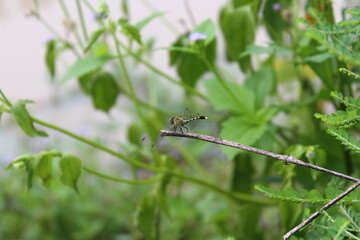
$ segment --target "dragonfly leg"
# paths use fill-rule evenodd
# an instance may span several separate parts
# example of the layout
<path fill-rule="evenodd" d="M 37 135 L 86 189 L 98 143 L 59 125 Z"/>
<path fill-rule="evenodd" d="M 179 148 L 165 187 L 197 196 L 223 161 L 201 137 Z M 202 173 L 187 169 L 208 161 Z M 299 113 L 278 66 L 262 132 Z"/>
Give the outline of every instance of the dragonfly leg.
<path fill-rule="evenodd" d="M 182 129 L 183 126 L 179 126 L 179 128 L 182 134 L 183 133 L 184 133 Z"/>
<path fill-rule="evenodd" d="M 181 126 L 184 127 L 187 131 L 188 134 L 189 130 L 186 126 L 185 126 Z"/>
<path fill-rule="evenodd" d="M 176 124 L 173 129 L 173 132 L 176 132 L 177 128 Z"/>

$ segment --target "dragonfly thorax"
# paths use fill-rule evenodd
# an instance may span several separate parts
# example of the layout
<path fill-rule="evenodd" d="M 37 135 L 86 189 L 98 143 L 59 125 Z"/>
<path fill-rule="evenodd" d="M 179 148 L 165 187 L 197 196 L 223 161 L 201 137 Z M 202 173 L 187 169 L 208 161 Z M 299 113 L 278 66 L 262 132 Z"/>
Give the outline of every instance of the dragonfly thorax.
<path fill-rule="evenodd" d="M 175 117 L 171 117 L 170 120 L 170 124 L 176 126 L 181 126 L 185 125 L 188 121 L 182 117 L 181 116 L 177 116 Z"/>

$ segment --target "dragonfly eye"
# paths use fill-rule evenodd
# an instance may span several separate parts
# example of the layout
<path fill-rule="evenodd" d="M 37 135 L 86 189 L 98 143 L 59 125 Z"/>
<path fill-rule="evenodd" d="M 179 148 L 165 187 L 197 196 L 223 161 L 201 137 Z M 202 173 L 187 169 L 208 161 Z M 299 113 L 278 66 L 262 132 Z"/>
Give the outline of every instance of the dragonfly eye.
<path fill-rule="evenodd" d="M 172 125 L 174 125 L 174 117 L 172 117 L 169 119 L 169 123 Z"/>

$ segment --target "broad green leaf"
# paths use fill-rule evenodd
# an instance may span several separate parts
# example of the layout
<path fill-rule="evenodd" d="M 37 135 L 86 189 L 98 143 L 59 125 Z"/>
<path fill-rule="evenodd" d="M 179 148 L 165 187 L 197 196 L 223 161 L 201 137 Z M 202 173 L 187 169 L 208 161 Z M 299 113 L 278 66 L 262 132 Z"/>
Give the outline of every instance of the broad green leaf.
<path fill-rule="evenodd" d="M 255 107 L 255 96 L 253 92 L 245 87 L 235 83 L 225 82 L 226 85 L 237 99 L 237 100 L 232 97 L 226 90 L 216 79 L 212 78 L 205 81 L 205 86 L 209 99 L 215 110 L 220 111 L 231 111 L 235 113 L 244 114 L 249 114 L 254 113 Z"/>
<path fill-rule="evenodd" d="M 320 53 L 318 54 L 317 54 L 305 57 L 302 59 L 306 62 L 310 62 L 319 63 L 323 62 L 328 59 L 333 57 L 334 56 L 328 53 Z"/>
<path fill-rule="evenodd" d="M 161 16 L 165 14 L 165 12 L 158 12 L 154 13 L 143 19 L 142 20 L 135 24 L 135 27 L 139 30 L 141 30 L 143 28 L 150 22 L 154 19 Z"/>
<path fill-rule="evenodd" d="M 122 30 L 126 36 L 128 36 L 133 39 L 140 44 L 142 44 L 141 36 L 138 28 L 135 27 L 129 24 L 127 19 L 120 19 L 118 22 L 118 24 L 122 26 Z"/>
<path fill-rule="evenodd" d="M 56 40 L 52 40 L 47 42 L 46 47 L 45 59 L 46 65 L 51 77 L 54 77 L 56 72 L 55 66 L 56 54 Z"/>
<path fill-rule="evenodd" d="M 253 54 L 264 54 L 283 55 L 289 55 L 293 54 L 293 51 L 290 49 L 274 44 L 270 44 L 270 45 L 265 47 L 265 46 L 250 45 L 246 47 L 246 49 L 243 53 L 239 55 L 239 59 L 240 58 Z"/>
<path fill-rule="evenodd" d="M 138 204 L 135 214 L 135 225 L 145 237 L 145 239 L 153 239 L 154 230 L 155 226 L 155 218 L 157 202 L 156 196 L 153 194 L 148 194 L 143 196 Z"/>
<path fill-rule="evenodd" d="M 28 103 L 32 103 L 32 101 L 26 100 L 17 100 L 11 107 L 11 112 L 16 121 L 23 131 L 30 137 L 41 136 L 43 137 L 48 136 L 45 132 L 35 129 L 34 125 L 30 115 L 27 110 L 25 105 Z"/>
<path fill-rule="evenodd" d="M 258 2 L 258 0 L 232 0 L 232 4 L 234 7 L 235 8 L 241 7 L 248 4 L 252 3 L 253 4 L 254 2 Z"/>
<path fill-rule="evenodd" d="M 72 155 L 68 154 L 63 154 L 59 162 L 61 173 L 60 179 L 64 184 L 69 186 L 75 190 L 77 192 L 78 192 L 77 183 L 81 173 L 81 160 L 76 157 Z"/>
<path fill-rule="evenodd" d="M 32 183 L 34 171 L 33 166 L 34 156 L 28 154 L 20 156 L 13 161 L 7 166 L 7 170 L 13 167 L 17 168 L 21 168 L 25 167 L 26 175 L 26 180 L 27 190 L 30 190 L 32 186 Z"/>
<path fill-rule="evenodd" d="M 94 82 L 94 80 L 97 74 L 99 74 L 99 71 L 94 71 L 83 75 L 80 77 L 78 79 L 79 84 L 84 93 L 89 94 L 91 94 L 91 89 Z"/>
<path fill-rule="evenodd" d="M 253 183 L 255 171 L 252 160 L 250 154 L 244 154 L 240 155 L 236 155 L 234 159 L 233 160 L 233 168 L 231 183 L 231 190 L 235 192 L 238 192 L 250 194 L 252 193 L 254 184 Z"/>
<path fill-rule="evenodd" d="M 78 60 L 75 64 L 71 66 L 67 72 L 63 77 L 60 82 L 63 83 L 73 78 L 78 78 L 92 71 L 96 70 L 100 68 L 109 61 L 114 58 L 111 56 L 91 56 Z"/>
<path fill-rule="evenodd" d="M 263 10 L 263 14 L 265 25 L 269 34 L 272 39 L 278 42 L 282 42 L 282 33 L 284 30 L 286 26 L 284 19 L 281 14 L 281 9 L 278 10 L 274 9 L 275 4 L 277 4 L 281 8 L 283 7 L 278 0 L 267 0 L 264 6 Z"/>
<path fill-rule="evenodd" d="M 231 117 L 224 121 L 221 126 L 220 137 L 224 139 L 236 142 L 247 145 L 251 145 L 255 144 L 257 140 L 261 137 L 266 129 L 267 125 L 265 124 L 258 124 L 260 125 L 254 124 L 253 119 L 246 116 L 240 117 Z M 241 152 L 242 150 L 228 147 L 222 147 L 225 153 L 229 159 L 233 159 L 236 154 Z"/>
<path fill-rule="evenodd" d="M 17 168 L 19 169 L 24 167 L 26 166 L 26 162 L 31 161 L 34 159 L 34 156 L 33 156 L 29 154 L 24 154 L 26 155 L 22 155 L 18 157 L 9 164 L 6 168 L 6 170 L 8 170 L 12 168 L 12 167 Z"/>
<path fill-rule="evenodd" d="M 98 29 L 93 32 L 92 33 L 89 40 L 87 45 L 84 50 L 84 53 L 86 53 L 93 45 L 98 39 L 105 31 L 102 27 L 101 29 Z"/>
<path fill-rule="evenodd" d="M 94 107 L 97 109 L 104 110 L 102 111 L 108 112 L 114 105 L 119 94 L 119 89 L 115 81 L 115 80 L 111 74 L 105 72 L 96 75 L 93 80 L 93 83 L 91 87 L 91 91 L 90 93 L 92 97 Z"/>
<path fill-rule="evenodd" d="M 272 69 L 269 65 L 266 65 L 251 75 L 250 76 L 250 77 L 245 80 L 245 85 L 247 88 L 252 90 L 255 94 L 255 104 L 256 108 L 258 108 L 262 107 L 265 103 L 266 97 L 268 97 L 271 92 L 274 88 L 274 75 Z"/>
<path fill-rule="evenodd" d="M 240 54 L 244 52 L 248 44 L 253 44 L 255 37 L 256 24 L 254 16 L 250 6 L 248 5 L 238 8 L 234 8 L 230 5 L 226 5 L 221 11 L 220 16 L 220 26 L 225 39 L 227 53 L 230 61 L 237 61 L 240 67 L 243 72 L 248 72 L 251 63 L 249 56 L 239 58 Z"/>
<path fill-rule="evenodd" d="M 52 165 L 53 155 L 51 154 L 41 154 L 35 159 L 34 168 L 34 174 L 42 179 L 43 183 L 44 186 L 49 187 L 51 183 L 52 178 L 52 172 L 53 170 Z"/>
<path fill-rule="evenodd" d="M 207 19 L 209 20 L 206 20 L 197 26 L 195 28 L 192 32 L 197 32 L 204 33 L 206 36 L 205 44 L 206 46 L 210 44 L 215 38 L 215 26 L 211 19 Z"/>
<path fill-rule="evenodd" d="M 184 82 L 191 86 L 195 86 L 196 82 L 208 69 L 208 68 L 204 62 L 196 53 L 195 49 L 191 48 L 187 45 L 188 43 L 188 32 L 179 37 L 171 47 L 173 49 L 177 51 L 169 51 L 170 57 L 170 66 L 175 65 L 177 68 L 177 72 L 183 82 Z M 215 38 L 205 47 L 204 52 L 208 61 L 213 62 L 215 58 L 216 42 Z"/>

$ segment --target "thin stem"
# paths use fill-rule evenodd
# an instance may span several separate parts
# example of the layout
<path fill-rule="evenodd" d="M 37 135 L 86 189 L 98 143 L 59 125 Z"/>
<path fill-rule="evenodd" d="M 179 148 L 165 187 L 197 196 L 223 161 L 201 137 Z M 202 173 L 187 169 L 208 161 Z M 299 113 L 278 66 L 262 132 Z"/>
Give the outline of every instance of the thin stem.
<path fill-rule="evenodd" d="M 98 143 L 85 138 L 75 134 L 69 131 L 52 124 L 45 122 L 35 118 L 31 118 L 34 122 L 47 127 L 63 133 L 73 138 L 85 143 L 94 147 L 110 154 L 125 161 L 126 162 L 135 166 L 143 168 L 150 170 L 157 171 L 159 170 L 159 168 L 139 162 L 120 153 L 114 151 Z"/>
<path fill-rule="evenodd" d="M 194 28 L 197 25 L 196 22 L 195 18 L 190 5 L 188 1 L 189 0 L 184 0 L 185 9 L 187 13 L 187 15 L 188 15 L 192 25 L 193 25 Z"/>
<path fill-rule="evenodd" d="M 323 211 L 324 211 L 331 207 L 333 205 L 346 196 L 351 192 L 357 188 L 360 184 L 360 180 L 358 181 L 347 189 L 345 191 L 329 202 L 321 208 L 319 209 Z M 295 233 L 317 218 L 321 213 L 320 211 L 317 211 L 304 221 L 300 224 L 291 230 L 283 236 L 283 239 L 286 240 L 288 239 Z"/>
<path fill-rule="evenodd" d="M 72 22 L 72 20 L 70 16 L 69 12 L 64 2 L 64 0 L 58 0 L 59 3 L 62 9 L 66 19 L 66 21 Z M 76 28 L 76 26 L 72 29 L 70 29 L 74 34 L 76 40 L 81 49 L 83 49 L 84 46 L 79 34 Z"/>
<path fill-rule="evenodd" d="M 76 0 L 76 3 L 79 16 L 82 32 L 85 40 L 89 39 L 88 38 L 88 35 L 86 25 L 84 19 L 83 13 L 81 5 L 80 0 Z"/>
<path fill-rule="evenodd" d="M 83 169 L 88 172 L 102 178 L 113 181 L 126 183 L 129 184 L 138 185 L 151 184 L 156 182 L 162 179 L 162 176 L 159 175 L 145 180 L 129 180 L 115 177 L 104 174 L 100 172 L 96 171 L 84 166 L 82 166 Z"/>
<path fill-rule="evenodd" d="M 192 138 L 213 143 L 227 146 L 247 151 L 266 156 L 271 158 L 278 159 L 282 161 L 286 164 L 290 163 L 309 168 L 329 174 L 348 180 L 355 182 L 360 181 L 360 179 L 355 178 L 347 175 L 323 168 L 311 164 L 297 159 L 290 155 L 282 155 L 256 148 L 245 145 L 239 143 L 218 138 L 212 136 L 190 133 L 184 133 L 165 130 L 160 130 L 160 137 L 168 136 L 183 137 Z"/>
<path fill-rule="evenodd" d="M 164 15 L 160 17 L 160 21 L 171 31 L 176 35 L 180 32 L 178 28 L 174 25 L 167 19 L 166 15 Z M 143 0 L 144 5 L 149 8 L 151 12 L 160 12 L 147 0 Z"/>

